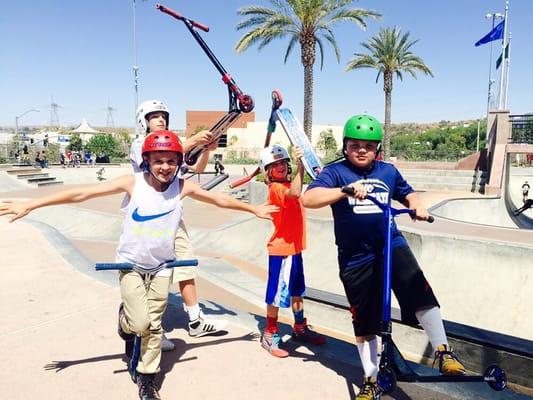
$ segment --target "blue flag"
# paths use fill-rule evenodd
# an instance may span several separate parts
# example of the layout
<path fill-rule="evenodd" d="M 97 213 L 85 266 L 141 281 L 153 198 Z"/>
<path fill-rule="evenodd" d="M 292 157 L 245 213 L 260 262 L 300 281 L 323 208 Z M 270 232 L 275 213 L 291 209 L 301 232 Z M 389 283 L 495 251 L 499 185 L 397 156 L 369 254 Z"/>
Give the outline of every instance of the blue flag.
<path fill-rule="evenodd" d="M 476 47 L 490 42 L 495 40 L 502 39 L 503 39 L 504 34 L 504 30 L 505 20 L 501 22 L 496 26 L 486 35 L 478 41 L 475 44 Z"/>

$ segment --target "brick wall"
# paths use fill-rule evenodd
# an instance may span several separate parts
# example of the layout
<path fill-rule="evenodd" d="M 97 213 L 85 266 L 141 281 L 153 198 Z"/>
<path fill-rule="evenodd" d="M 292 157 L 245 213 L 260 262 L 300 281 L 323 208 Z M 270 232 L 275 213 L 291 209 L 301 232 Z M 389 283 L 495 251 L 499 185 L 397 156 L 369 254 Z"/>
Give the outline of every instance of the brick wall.
<path fill-rule="evenodd" d="M 188 111 L 186 113 L 186 124 L 185 135 L 188 137 L 195 132 L 196 128 L 200 126 L 211 128 L 220 118 L 227 113 L 224 111 Z M 251 112 L 249 113 L 242 113 L 240 117 L 232 127 L 239 128 L 245 128 L 247 123 L 255 121 L 255 112 Z"/>

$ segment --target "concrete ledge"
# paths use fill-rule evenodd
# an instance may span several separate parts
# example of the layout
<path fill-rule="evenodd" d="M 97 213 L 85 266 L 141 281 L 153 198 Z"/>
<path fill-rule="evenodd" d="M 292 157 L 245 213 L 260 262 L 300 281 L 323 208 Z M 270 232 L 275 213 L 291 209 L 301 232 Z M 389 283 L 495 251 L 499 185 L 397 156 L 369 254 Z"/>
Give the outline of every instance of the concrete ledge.
<path fill-rule="evenodd" d="M 519 391 L 533 394 L 533 381 L 531 374 L 533 367 L 533 341 L 514 337 L 469 326 L 448 321 L 443 321 L 450 344 L 454 348 L 469 371 L 482 374 L 487 366 L 491 364 L 497 364 L 506 372 L 509 382 L 516 384 Z M 427 336 L 420 327 L 412 327 L 402 323 L 399 309 L 393 308 L 391 313 L 393 321 L 393 336 L 397 345 L 411 356 L 428 365 L 433 364 L 433 352 L 427 341 Z M 321 291 L 316 289 L 308 288 L 306 292 L 306 298 L 326 305 L 349 310 L 349 305 L 345 297 L 338 295 Z"/>

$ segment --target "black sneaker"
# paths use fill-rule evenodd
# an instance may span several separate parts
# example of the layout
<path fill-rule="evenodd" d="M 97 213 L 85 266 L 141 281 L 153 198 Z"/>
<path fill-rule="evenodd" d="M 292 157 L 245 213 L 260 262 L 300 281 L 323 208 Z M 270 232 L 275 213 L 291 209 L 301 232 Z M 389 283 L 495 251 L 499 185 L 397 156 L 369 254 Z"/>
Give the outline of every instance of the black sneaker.
<path fill-rule="evenodd" d="M 145 374 L 139 373 L 137 379 L 137 383 L 139 391 L 139 398 L 142 400 L 161 400 L 155 382 L 155 374 Z"/>

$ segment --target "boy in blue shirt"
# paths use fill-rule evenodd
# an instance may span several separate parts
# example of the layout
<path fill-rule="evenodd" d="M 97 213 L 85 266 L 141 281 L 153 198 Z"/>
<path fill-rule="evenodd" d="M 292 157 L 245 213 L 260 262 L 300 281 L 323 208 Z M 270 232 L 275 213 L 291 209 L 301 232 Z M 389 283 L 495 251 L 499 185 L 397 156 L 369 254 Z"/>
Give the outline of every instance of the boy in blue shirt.
<path fill-rule="evenodd" d="M 379 399 L 382 392 L 376 382 L 378 367 L 378 345 L 376 336 L 380 330 L 382 299 L 382 275 L 384 235 L 382 230 L 383 216 L 381 210 L 365 197 L 372 196 L 384 203 L 395 200 L 416 211 L 416 220 L 428 220 L 428 213 L 419 200 L 418 196 L 393 165 L 376 159 L 381 148 L 382 134 L 381 124 L 373 117 L 366 115 L 356 115 L 345 123 L 343 135 L 343 152 L 345 160 L 325 167 L 315 181 L 310 184 L 302 199 L 304 206 L 310 208 L 320 208 L 328 205 L 332 208 L 340 274 L 351 309 L 357 347 L 364 371 L 364 382 L 357 399 Z M 392 288 L 400 304 L 403 322 L 415 325 L 420 323 L 428 335 L 435 352 L 435 358 L 441 374 L 452 375 L 464 374 L 465 369 L 448 345 L 437 299 L 403 236 L 394 223 L 393 230 L 393 249 Z M 356 193 L 351 197 L 342 190 L 348 185 Z"/>

